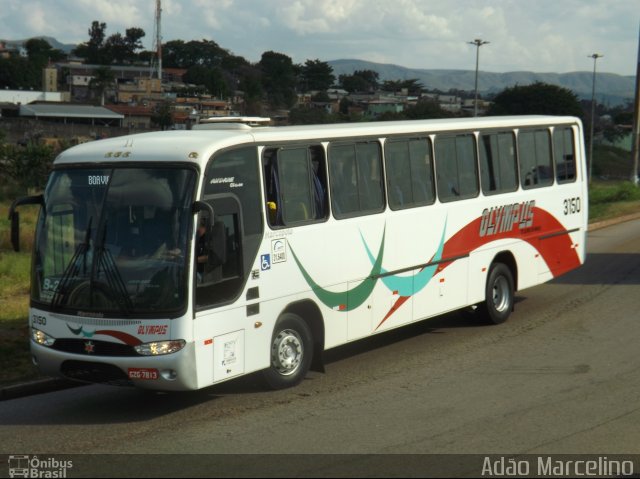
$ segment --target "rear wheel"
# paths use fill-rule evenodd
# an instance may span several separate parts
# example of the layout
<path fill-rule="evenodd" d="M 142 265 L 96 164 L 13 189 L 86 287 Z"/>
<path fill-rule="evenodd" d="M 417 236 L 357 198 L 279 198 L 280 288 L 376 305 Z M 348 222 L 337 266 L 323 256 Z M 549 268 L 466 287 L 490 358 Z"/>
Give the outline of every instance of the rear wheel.
<path fill-rule="evenodd" d="M 279 318 L 273 331 L 270 353 L 270 367 L 263 374 L 268 385 L 274 389 L 281 389 L 294 386 L 300 383 L 308 372 L 313 354 L 313 343 L 311 331 L 305 321 L 297 315 L 290 313 L 286 313 Z"/>
<path fill-rule="evenodd" d="M 494 263 L 490 269 L 487 281 L 485 293 L 485 300 L 478 309 L 484 318 L 491 323 L 496 324 L 501 324 L 507 320 L 514 306 L 514 283 L 513 276 L 510 269 L 504 263 Z"/>

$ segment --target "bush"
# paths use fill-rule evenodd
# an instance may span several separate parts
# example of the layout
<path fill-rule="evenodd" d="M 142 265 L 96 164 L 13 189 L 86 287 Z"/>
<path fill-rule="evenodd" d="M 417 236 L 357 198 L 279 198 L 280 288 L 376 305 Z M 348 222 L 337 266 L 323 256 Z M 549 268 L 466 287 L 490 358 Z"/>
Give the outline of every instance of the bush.
<path fill-rule="evenodd" d="M 44 186 L 56 155 L 54 148 L 46 145 L 41 145 L 35 142 L 30 142 L 25 146 L 17 146 L 0 143 L 0 173 L 14 179 L 17 184 L 25 189 L 29 188 L 42 189 Z"/>
<path fill-rule="evenodd" d="M 595 184 L 590 187 L 589 200 L 592 205 L 602 204 L 623 201 L 635 201 L 640 200 L 640 188 L 635 185 L 631 182 L 619 182 L 621 183 L 607 184 Z"/>

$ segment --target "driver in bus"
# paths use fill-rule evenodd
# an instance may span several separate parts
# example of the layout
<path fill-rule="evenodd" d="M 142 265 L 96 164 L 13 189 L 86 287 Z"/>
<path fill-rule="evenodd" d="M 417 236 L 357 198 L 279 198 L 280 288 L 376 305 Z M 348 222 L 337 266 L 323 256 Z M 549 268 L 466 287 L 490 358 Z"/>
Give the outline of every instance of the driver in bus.
<path fill-rule="evenodd" d="M 196 263 L 197 278 L 199 283 L 202 283 L 205 270 L 205 266 L 208 260 L 207 237 L 206 239 L 207 222 L 206 218 L 202 218 L 199 223 L 197 230 L 196 255 Z"/>

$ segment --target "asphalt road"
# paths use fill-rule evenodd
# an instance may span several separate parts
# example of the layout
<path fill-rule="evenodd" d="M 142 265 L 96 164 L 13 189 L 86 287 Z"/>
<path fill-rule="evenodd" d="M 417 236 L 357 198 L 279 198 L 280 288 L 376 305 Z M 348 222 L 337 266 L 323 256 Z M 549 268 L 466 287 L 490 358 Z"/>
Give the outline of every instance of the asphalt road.
<path fill-rule="evenodd" d="M 0 407 L 0 454 L 154 453 L 257 454 L 640 454 L 640 221 L 631 221 L 590 233 L 586 265 L 550 283 L 519 292 L 515 312 L 507 323 L 497 326 L 482 326 L 456 312 L 328 352 L 325 374 L 313 372 L 298 388 L 275 392 L 264 391 L 252 376 L 194 393 L 162 394 L 103 386 L 88 386 L 1 402 Z M 353 467 L 363 475 L 376 476 L 376 463 L 368 464 L 361 457 Z M 331 468 L 314 456 L 308 459 L 325 465 L 314 471 L 331 475 Z M 306 475 L 298 470 L 290 474 L 300 477 Z"/>

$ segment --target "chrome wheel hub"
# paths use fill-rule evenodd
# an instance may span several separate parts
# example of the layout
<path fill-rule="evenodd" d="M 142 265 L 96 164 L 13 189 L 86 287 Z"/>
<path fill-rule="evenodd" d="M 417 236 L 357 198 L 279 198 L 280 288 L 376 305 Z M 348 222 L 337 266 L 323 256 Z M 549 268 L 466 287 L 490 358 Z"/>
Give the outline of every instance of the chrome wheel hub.
<path fill-rule="evenodd" d="M 294 374 L 301 365 L 303 353 L 303 346 L 301 338 L 297 332 L 292 330 L 283 330 L 275 337 L 272 346 L 272 365 L 281 375 L 288 376 Z"/>

